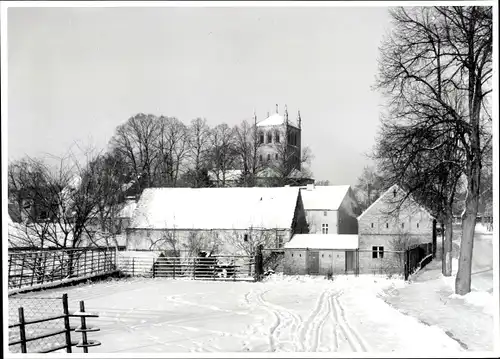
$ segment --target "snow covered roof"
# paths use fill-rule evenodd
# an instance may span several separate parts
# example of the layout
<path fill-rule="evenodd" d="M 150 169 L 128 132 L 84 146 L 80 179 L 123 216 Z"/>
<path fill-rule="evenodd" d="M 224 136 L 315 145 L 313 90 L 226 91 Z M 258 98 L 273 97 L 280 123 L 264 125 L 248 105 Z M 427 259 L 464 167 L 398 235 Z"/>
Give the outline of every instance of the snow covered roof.
<path fill-rule="evenodd" d="M 359 240 L 358 235 L 329 234 L 328 234 L 295 234 L 289 242 L 285 243 L 284 248 L 287 249 L 303 249 L 307 248 L 314 249 L 357 249 L 359 245 Z"/>
<path fill-rule="evenodd" d="M 261 121 L 257 122 L 257 127 L 275 126 L 284 125 L 286 121 L 284 116 L 283 116 L 278 113 L 274 113 L 265 119 Z M 296 122 L 289 117 L 288 118 L 288 123 L 293 126 L 297 127 L 297 126 Z"/>
<path fill-rule="evenodd" d="M 338 210 L 350 187 L 349 185 L 329 186 L 317 186 L 309 185 L 311 186 L 301 188 L 301 194 L 305 210 Z"/>
<path fill-rule="evenodd" d="M 253 187 L 251 188 L 152 188 L 144 189 L 132 218 L 130 228 L 159 229 L 226 229 L 271 228 L 291 228 L 299 192 L 297 187 L 268 188 L 264 187 Z"/>
<path fill-rule="evenodd" d="M 406 194 L 406 193 L 399 185 L 395 184 L 388 189 L 376 200 L 360 215 L 356 218 L 360 221 L 366 213 L 367 213 L 378 203 L 390 193 L 394 191 L 394 190 L 401 191 Z M 420 209 L 426 213 L 432 218 L 434 218 L 430 212 L 420 204 L 416 201 L 415 201 L 411 195 L 404 201 L 410 201 L 406 203 L 408 207 L 412 204 L 419 207 Z"/>

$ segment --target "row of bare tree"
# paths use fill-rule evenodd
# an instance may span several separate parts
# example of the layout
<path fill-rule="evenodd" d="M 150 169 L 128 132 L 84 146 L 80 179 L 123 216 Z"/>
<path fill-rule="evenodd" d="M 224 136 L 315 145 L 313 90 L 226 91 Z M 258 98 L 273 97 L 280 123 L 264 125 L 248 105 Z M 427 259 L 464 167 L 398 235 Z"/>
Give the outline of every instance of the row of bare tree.
<path fill-rule="evenodd" d="M 470 6 L 457 6 L 451 7 L 437 6 L 431 7 L 399 8 L 391 10 L 393 29 L 385 38 L 380 48 L 379 73 L 375 88 L 381 91 L 387 100 L 387 110 L 383 115 L 374 155 L 380 175 L 388 183 L 399 183 L 412 196 L 431 209 L 445 228 L 446 238 L 443 270 L 445 275 L 451 275 L 451 252 L 453 209 L 459 193 L 466 193 L 462 216 L 462 233 L 458 273 L 456 281 L 456 294 L 465 294 L 470 291 L 472 254 L 475 226 L 481 194 L 492 187 L 484 181 L 491 181 L 491 140 L 492 44 L 492 7 Z"/>
<path fill-rule="evenodd" d="M 189 126 L 172 117 L 137 114 L 116 128 L 107 151 L 83 150 L 76 154 L 72 152 L 56 160 L 26 157 L 8 164 L 8 188 L 10 205 L 20 214 L 22 224 L 16 224 L 9 232 L 12 246 L 31 247 L 45 247 L 49 245 L 62 248 L 74 248 L 95 243 L 97 235 L 108 244 L 118 230 L 114 224 L 128 194 L 138 196 L 144 188 L 185 186 L 194 187 L 225 186 L 231 170 L 240 169 L 242 173 L 235 186 L 256 186 L 256 176 L 265 168 L 273 169 L 274 178 L 261 184 L 281 186 L 288 183 L 292 168 L 290 159 L 293 154 L 285 141 L 272 144 L 278 156 L 269 161 L 259 156 L 260 134 L 255 124 L 245 121 L 231 129 L 226 123 L 210 128 L 205 120 L 200 118 L 194 119 Z M 305 165 L 311 158 L 309 149 L 305 147 L 301 160 Z M 307 169 L 303 169 L 302 173 L 307 173 Z"/>

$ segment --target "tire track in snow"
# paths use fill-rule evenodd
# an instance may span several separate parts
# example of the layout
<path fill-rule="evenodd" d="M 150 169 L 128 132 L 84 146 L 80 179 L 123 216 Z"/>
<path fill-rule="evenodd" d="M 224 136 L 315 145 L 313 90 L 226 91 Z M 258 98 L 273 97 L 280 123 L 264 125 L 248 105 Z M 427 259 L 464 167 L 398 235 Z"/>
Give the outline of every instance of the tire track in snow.
<path fill-rule="evenodd" d="M 280 344 L 290 343 L 296 348 L 296 338 L 290 338 L 290 341 L 280 340 L 280 334 L 286 329 L 290 329 L 290 336 L 294 333 L 301 320 L 299 316 L 283 307 L 272 303 L 264 299 L 264 294 L 270 291 L 259 292 L 256 296 L 256 302 L 263 308 L 275 317 L 275 321 L 269 329 L 269 343 L 270 351 L 274 352 L 275 351 L 282 348 Z"/>
<path fill-rule="evenodd" d="M 359 335 L 355 331 L 346 319 L 344 307 L 343 307 L 338 298 L 342 293 L 338 293 L 330 298 L 334 311 L 334 315 L 338 325 L 351 349 L 356 352 L 368 352 L 368 347 L 363 341 Z"/>
<path fill-rule="evenodd" d="M 327 295 L 327 291 L 323 291 L 319 297 L 316 303 L 315 307 L 309 316 L 306 321 L 302 322 L 298 331 L 298 341 L 303 349 L 300 351 L 309 351 L 311 350 L 306 350 L 306 344 L 308 340 L 312 333 L 316 332 L 316 336 L 318 330 L 317 325 L 315 326 L 311 325 L 316 321 L 316 319 L 321 312 L 324 306 L 324 300 Z M 307 349 L 309 349 L 310 346 L 307 346 Z"/>
<path fill-rule="evenodd" d="M 323 315 L 319 317 L 317 324 L 313 329 L 309 342 L 310 342 L 308 350 L 310 352 L 316 352 L 320 347 L 321 341 L 321 337 L 325 324 L 330 317 L 331 319 L 331 307 L 329 299 L 331 295 L 328 291 L 326 297 L 323 301 L 322 308 Z"/>

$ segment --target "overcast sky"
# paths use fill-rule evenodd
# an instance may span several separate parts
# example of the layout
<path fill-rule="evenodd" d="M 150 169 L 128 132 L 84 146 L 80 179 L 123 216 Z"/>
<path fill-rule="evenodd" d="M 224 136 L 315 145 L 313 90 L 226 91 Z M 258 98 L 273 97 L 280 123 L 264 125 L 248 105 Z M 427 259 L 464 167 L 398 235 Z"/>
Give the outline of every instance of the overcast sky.
<path fill-rule="evenodd" d="M 8 8 L 8 153 L 10 161 L 26 154 L 36 156 L 43 152 L 61 155 L 76 141 L 104 148 L 117 126 L 138 112 L 177 117 L 187 124 L 195 117 L 205 117 L 211 126 L 224 122 L 232 126 L 252 116 L 254 108 L 260 121 L 279 104 L 281 113 L 286 103 L 290 116 L 295 116 L 300 108 L 303 127 L 303 146 L 309 146 L 315 156 L 311 168 L 317 180 L 328 180 L 333 184 L 353 184 L 368 161 L 363 155 L 372 148 L 379 121 L 381 97 L 371 89 L 377 69 L 378 47 L 383 35 L 390 25 L 387 9 L 382 7 L 265 8 Z"/>

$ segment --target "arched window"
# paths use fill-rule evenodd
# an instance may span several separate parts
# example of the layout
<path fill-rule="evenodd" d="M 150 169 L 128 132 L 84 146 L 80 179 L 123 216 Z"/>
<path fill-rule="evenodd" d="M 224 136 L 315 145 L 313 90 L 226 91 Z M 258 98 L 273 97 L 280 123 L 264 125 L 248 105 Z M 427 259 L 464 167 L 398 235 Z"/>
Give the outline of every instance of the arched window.
<path fill-rule="evenodd" d="M 269 132 L 267 134 L 267 143 L 272 143 L 272 134 L 273 133 Z"/>
<path fill-rule="evenodd" d="M 280 143 L 280 135 L 279 131 L 276 131 L 275 134 L 275 141 L 276 143 Z"/>
<path fill-rule="evenodd" d="M 261 130 L 259 133 L 259 143 L 262 144 L 264 143 L 264 134 Z"/>

